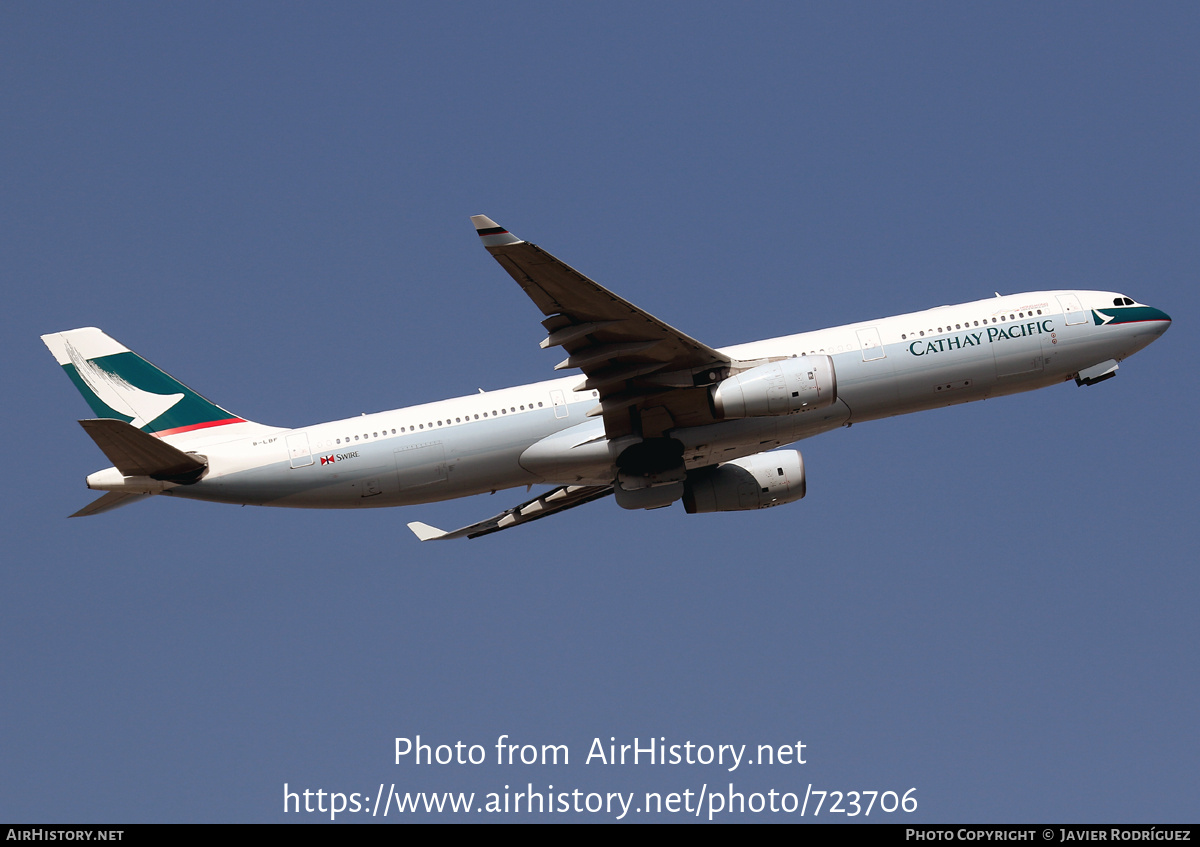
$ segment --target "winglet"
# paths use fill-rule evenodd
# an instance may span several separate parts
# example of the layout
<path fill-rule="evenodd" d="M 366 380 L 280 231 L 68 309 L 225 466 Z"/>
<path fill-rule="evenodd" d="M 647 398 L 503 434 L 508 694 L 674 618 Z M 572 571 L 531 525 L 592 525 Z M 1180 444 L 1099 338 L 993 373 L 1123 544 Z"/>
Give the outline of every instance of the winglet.
<path fill-rule="evenodd" d="M 437 528 L 422 522 L 415 521 L 407 524 L 408 528 L 415 534 L 419 541 L 437 540 L 445 537 L 448 533 Z"/>
<path fill-rule="evenodd" d="M 486 216 L 480 215 L 471 216 L 472 222 L 485 247 L 501 246 L 522 243 L 521 239 L 517 238 Z"/>

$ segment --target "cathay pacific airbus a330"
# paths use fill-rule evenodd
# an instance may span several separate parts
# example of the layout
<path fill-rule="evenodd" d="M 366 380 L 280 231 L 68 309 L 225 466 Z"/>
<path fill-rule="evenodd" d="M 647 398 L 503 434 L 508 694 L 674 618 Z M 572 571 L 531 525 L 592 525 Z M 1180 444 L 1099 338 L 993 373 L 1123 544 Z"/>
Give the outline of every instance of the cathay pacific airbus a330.
<path fill-rule="evenodd" d="M 531 243 L 520 240 L 485 216 L 471 218 L 484 245 L 545 316 L 543 347 L 562 347 L 567 355 L 555 368 L 583 374 L 295 429 L 262 425 L 230 413 L 191 390 L 94 327 L 44 335 L 43 339 L 98 418 L 79 421 L 114 466 L 87 476 L 88 488 L 108 492 L 74 515 L 91 515 L 152 495 L 267 506 L 311 508 L 357 508 L 420 504 L 522 486 L 547 485 L 552 488 L 493 517 L 450 532 L 415 521 L 408 525 L 420 540 L 470 538 L 529 522 L 612 494 L 622 509 L 654 509 L 682 501 L 688 513 L 759 509 L 796 501 L 806 494 L 802 454 L 781 447 L 839 426 L 1044 387 L 1068 380 L 1088 386 L 1115 376 L 1120 361 L 1156 340 L 1171 324 L 1166 313 L 1116 292 L 1057 290 L 1010 295 L 717 349 L 693 339 L 604 288 Z"/>

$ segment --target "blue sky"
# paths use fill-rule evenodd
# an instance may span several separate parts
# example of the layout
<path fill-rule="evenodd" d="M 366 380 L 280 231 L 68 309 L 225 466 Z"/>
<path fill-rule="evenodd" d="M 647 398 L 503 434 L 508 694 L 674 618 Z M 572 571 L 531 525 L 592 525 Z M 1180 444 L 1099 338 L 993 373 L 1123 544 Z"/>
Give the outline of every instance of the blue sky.
<path fill-rule="evenodd" d="M 283 789 L 501 792 L 504 785 L 591 791 L 770 790 L 917 790 L 918 812 L 888 821 L 1174 821 L 1194 819 L 1197 747 L 1196 400 L 1190 366 L 1196 308 L 1200 14 L 1192 4 L 670 4 L 124 4 L 8 4 L 0 13 L 0 250 L 8 297 L 1 317 L 9 462 L 0 677 L 4 680 L 0 818 L 36 822 L 321 820 L 283 813 Z M 688 517 L 680 508 L 632 514 L 606 501 L 478 541 L 419 545 L 403 524 L 465 525 L 520 501 L 523 491 L 400 510 L 296 512 L 157 500 L 89 519 L 64 519 L 90 499 L 82 478 L 107 463 L 74 421 L 90 414 L 37 336 L 95 324 L 226 408 L 264 423 L 294 426 L 547 378 L 558 356 L 538 349 L 540 314 L 478 244 L 467 216 L 484 213 L 687 333 L 718 346 L 1011 292 L 1047 288 L 1117 289 L 1173 315 L 1173 329 L 1100 387 L 1066 386 L 845 429 L 802 443 L 810 483 L 805 501 L 765 512 Z M 607 766 L 583 763 L 593 738 L 705 744 L 806 744 L 803 767 Z M 568 744 L 572 763 L 555 767 L 393 765 L 394 737 L 440 742 Z"/>

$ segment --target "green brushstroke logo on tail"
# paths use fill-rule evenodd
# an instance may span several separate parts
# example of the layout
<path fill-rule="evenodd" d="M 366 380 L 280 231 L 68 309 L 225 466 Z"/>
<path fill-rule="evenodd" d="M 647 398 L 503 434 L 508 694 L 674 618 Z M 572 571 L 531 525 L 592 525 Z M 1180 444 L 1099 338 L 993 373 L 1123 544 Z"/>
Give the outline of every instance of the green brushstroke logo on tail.
<path fill-rule="evenodd" d="M 62 367 L 98 417 L 122 420 L 148 433 L 162 435 L 243 421 L 190 389 L 131 351 L 126 351 L 91 359 L 86 358 L 68 341 L 65 348 L 70 361 Z"/>

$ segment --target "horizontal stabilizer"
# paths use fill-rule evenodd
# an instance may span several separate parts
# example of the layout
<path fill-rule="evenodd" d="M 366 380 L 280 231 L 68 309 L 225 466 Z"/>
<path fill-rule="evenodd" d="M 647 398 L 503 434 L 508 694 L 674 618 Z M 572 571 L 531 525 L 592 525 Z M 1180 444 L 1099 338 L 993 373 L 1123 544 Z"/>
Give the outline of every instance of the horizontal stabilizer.
<path fill-rule="evenodd" d="M 118 470 L 125 476 L 145 476 L 153 479 L 185 483 L 196 481 L 208 465 L 204 457 L 184 452 L 123 421 L 108 418 L 80 420 L 81 425 Z"/>
<path fill-rule="evenodd" d="M 69 516 L 73 518 L 101 513 L 144 499 L 148 495 L 130 492 L 112 491 L 105 494 L 91 503 Z"/>
<path fill-rule="evenodd" d="M 553 489 L 489 519 L 452 531 L 445 531 L 421 522 L 411 522 L 406 525 L 420 541 L 474 538 L 545 517 L 599 499 L 612 493 L 612 485 L 596 486 L 567 485 Z"/>

